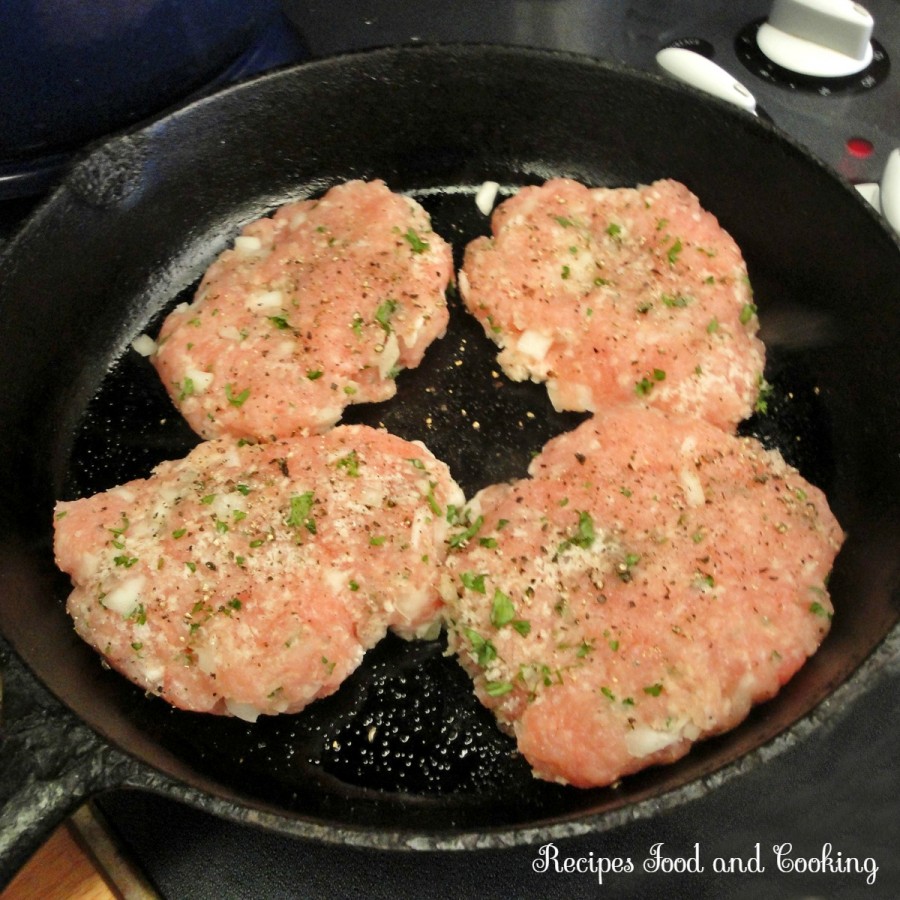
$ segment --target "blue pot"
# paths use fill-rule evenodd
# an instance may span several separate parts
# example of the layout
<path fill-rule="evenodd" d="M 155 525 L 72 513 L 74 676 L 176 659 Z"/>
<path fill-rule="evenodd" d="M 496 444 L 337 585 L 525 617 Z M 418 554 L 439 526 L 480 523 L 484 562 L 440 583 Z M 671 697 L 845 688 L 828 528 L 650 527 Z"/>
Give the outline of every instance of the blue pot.
<path fill-rule="evenodd" d="M 101 136 L 156 113 L 217 80 L 240 60 L 280 8 L 277 0 L 1 0 L 0 5 L 0 169 L 49 166 L 54 158 Z"/>

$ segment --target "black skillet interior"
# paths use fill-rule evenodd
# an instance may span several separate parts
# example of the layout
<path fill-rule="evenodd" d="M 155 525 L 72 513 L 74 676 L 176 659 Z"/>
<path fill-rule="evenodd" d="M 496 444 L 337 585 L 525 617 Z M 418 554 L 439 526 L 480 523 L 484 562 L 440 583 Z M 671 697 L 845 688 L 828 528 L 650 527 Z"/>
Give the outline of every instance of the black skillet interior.
<path fill-rule="evenodd" d="M 3 560 L 2 626 L 6 636 L 52 691 L 107 739 L 196 792 L 224 798 L 227 807 L 268 809 L 287 831 L 311 822 L 338 840 L 352 830 L 363 843 L 393 831 L 433 839 L 460 831 L 505 834 L 588 818 L 599 826 L 609 812 L 683 788 L 733 763 L 798 722 L 854 671 L 896 623 L 900 405 L 897 398 L 900 255 L 896 242 L 852 191 L 771 128 L 660 80 L 563 54 L 480 47 L 380 50 L 277 72 L 208 99 L 103 147 L 83 161 L 13 243 L 2 270 Z M 756 292 L 774 389 L 768 413 L 745 424 L 825 489 L 849 537 L 831 580 L 837 613 L 827 644 L 783 692 L 730 734 L 705 742 L 678 764 L 633 776 L 616 788 L 583 791 L 537 782 L 472 696 L 470 686 L 440 644 L 387 639 L 336 695 L 295 716 L 263 719 L 255 725 L 174 711 L 108 672 L 72 632 L 62 607 L 69 583 L 52 566 L 51 513 L 53 498 L 87 494 L 145 474 L 159 460 L 182 456 L 197 440 L 174 412 L 147 361 L 129 348 L 134 336 L 157 328 L 165 311 L 188 296 L 204 268 L 245 222 L 292 198 L 309 196 L 350 177 L 379 178 L 419 199 L 457 251 L 489 225 L 474 203 L 474 190 L 488 178 L 509 189 L 558 174 L 613 187 L 673 176 L 690 186 L 743 246 Z M 553 413 L 541 386 L 511 383 L 495 372 L 493 347 L 456 304 L 449 332 L 416 371 L 402 373 L 395 401 L 351 410 L 344 420 L 382 424 L 404 437 L 422 439 L 444 460 L 468 493 L 488 483 L 521 475 L 533 450 L 580 418 Z"/>

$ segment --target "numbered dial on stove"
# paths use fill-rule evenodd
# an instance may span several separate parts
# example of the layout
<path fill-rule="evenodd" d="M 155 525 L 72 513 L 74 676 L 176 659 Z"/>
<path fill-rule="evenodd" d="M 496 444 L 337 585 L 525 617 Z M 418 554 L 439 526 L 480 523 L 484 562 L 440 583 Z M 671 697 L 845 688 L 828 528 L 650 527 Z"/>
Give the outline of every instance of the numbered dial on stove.
<path fill-rule="evenodd" d="M 775 0 L 768 17 L 750 24 L 740 32 L 736 45 L 737 54 L 750 71 L 762 78 L 788 88 L 818 91 L 823 94 L 871 89 L 887 75 L 889 64 L 885 51 L 873 37 L 876 22 L 867 10 L 851 0 Z"/>

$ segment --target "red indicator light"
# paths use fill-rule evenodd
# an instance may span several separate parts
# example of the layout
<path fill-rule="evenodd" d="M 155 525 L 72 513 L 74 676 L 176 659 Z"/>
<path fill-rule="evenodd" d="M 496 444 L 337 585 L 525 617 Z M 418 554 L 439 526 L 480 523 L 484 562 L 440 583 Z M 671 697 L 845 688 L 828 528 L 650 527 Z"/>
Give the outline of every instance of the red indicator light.
<path fill-rule="evenodd" d="M 846 144 L 846 148 L 850 155 L 859 159 L 865 159 L 872 155 L 874 150 L 874 146 L 871 141 L 860 137 L 854 137 L 847 140 Z"/>

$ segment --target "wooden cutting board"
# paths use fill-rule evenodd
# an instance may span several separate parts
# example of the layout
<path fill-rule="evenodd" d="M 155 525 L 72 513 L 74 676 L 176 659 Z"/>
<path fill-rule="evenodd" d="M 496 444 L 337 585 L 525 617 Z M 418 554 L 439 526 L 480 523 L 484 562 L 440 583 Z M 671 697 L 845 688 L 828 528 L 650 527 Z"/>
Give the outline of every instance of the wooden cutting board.
<path fill-rule="evenodd" d="M 88 804 L 77 812 L 71 819 L 57 828 L 48 840 L 26 864 L 0 896 L 0 900 L 123 900 L 158 900 L 159 896 L 126 857 L 109 832 L 98 811 Z"/>

